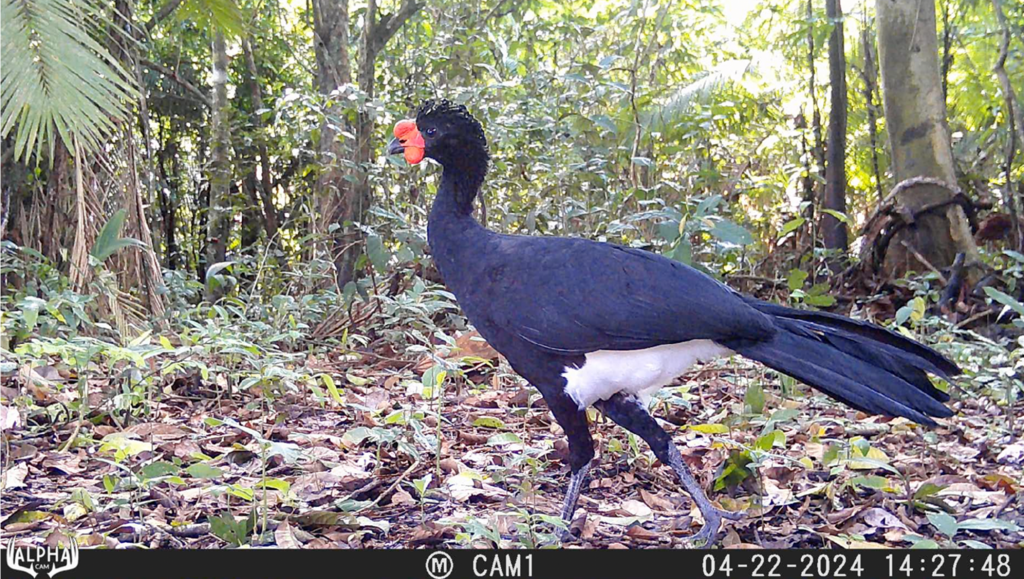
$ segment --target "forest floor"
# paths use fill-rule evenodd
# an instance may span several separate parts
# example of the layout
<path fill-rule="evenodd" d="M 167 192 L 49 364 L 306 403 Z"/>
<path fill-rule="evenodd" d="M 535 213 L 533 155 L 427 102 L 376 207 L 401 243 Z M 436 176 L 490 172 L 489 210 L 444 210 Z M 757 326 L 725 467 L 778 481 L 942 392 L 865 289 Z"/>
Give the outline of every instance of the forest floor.
<path fill-rule="evenodd" d="M 134 417 L 109 411 L 117 405 L 116 366 L 107 377 L 91 375 L 87 383 L 94 420 L 56 419 L 76 399 L 76 376 L 60 365 L 24 367 L 4 378 L 3 397 L 9 401 L 31 395 L 33 411 L 4 405 L 2 539 L 31 544 L 52 543 L 73 535 L 81 546 L 209 548 L 245 544 L 316 548 L 475 547 L 532 547 L 553 542 L 551 516 L 558 512 L 568 479 L 565 441 L 536 391 L 522 384 L 484 343 L 462 337 L 472 361 L 459 379 L 449 378 L 441 397 L 423 388 L 420 376 L 432 365 L 431 359 L 405 360 L 388 351 L 308 356 L 295 367 L 339 379 L 319 401 L 307 391 L 227 388 L 223 377 L 181 373 L 168 375 L 150 403 L 151 413 Z M 714 501 L 726 509 L 747 511 L 746 520 L 725 523 L 721 544 L 731 548 L 897 547 L 1013 547 L 1024 542 L 1024 503 L 1019 502 L 1024 445 L 1009 434 L 1023 430 L 1024 402 L 1009 408 L 953 389 L 956 416 L 929 430 L 904 420 L 864 416 L 791 382 L 785 396 L 776 374 L 735 357 L 698 368 L 661 394 L 655 410 Z M 676 547 L 700 527 L 701 517 L 668 468 L 657 462 L 644 443 L 594 413 L 594 435 L 598 458 L 572 526 L 579 538 L 568 546 L 620 548 Z"/>

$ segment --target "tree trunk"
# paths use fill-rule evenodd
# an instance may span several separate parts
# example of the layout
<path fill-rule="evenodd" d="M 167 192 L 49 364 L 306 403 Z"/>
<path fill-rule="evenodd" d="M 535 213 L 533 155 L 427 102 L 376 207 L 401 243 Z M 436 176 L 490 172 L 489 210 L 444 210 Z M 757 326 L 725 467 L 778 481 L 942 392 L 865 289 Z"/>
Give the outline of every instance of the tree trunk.
<path fill-rule="evenodd" d="M 162 185 L 159 189 L 159 207 L 163 229 L 165 267 L 175 271 L 178 267 L 179 253 L 176 236 L 176 213 L 175 200 L 177 193 L 176 181 L 172 181 L 166 167 L 172 154 L 168 150 L 170 145 L 161 142 L 161 148 L 157 155 L 157 162 L 161 177 Z"/>
<path fill-rule="evenodd" d="M 231 202 L 229 194 L 231 181 L 229 112 L 227 94 L 228 61 L 225 38 L 222 32 L 215 30 L 212 45 L 212 77 L 211 152 L 209 176 L 209 193 L 206 268 L 226 260 L 226 248 L 231 224 Z M 219 291 L 212 291 L 208 297 L 212 299 L 218 297 Z"/>
<path fill-rule="evenodd" d="M 946 102 L 948 95 L 948 78 L 954 59 L 954 54 L 952 50 L 952 46 L 955 32 L 955 28 L 951 23 L 949 9 L 949 0 L 942 0 L 942 19 L 943 25 L 942 32 L 941 84 L 942 88 L 943 101 Z"/>
<path fill-rule="evenodd" d="M 356 225 L 364 220 L 372 199 L 366 169 L 374 154 L 373 138 L 375 123 L 367 111 L 359 110 L 355 130 L 356 140 L 353 159 L 356 169 L 350 180 L 346 181 L 334 155 L 335 166 L 327 170 L 321 178 L 320 189 L 322 197 L 322 217 L 326 223 L 339 225 L 332 236 L 332 249 L 338 286 L 342 288 L 355 277 L 354 265 L 360 254 L 362 234 Z M 347 33 L 348 7 L 347 0 L 314 0 L 314 25 L 321 93 L 327 95 L 344 81 L 348 83 L 351 76 L 347 51 Z M 377 0 L 369 0 L 364 16 L 364 27 L 361 35 L 357 82 L 367 101 L 372 100 L 375 92 L 375 60 L 380 51 L 409 18 L 421 9 L 422 5 L 412 0 L 404 0 L 396 12 L 378 17 Z M 329 132 L 321 130 L 321 151 L 335 152 L 340 146 L 333 131 L 329 135 L 330 141 L 324 142 Z M 345 42 L 335 41 L 334 37 L 343 35 Z M 333 5 L 338 14 L 330 13 Z"/>
<path fill-rule="evenodd" d="M 134 41 L 128 43 L 128 49 L 120 55 L 126 69 L 134 72 L 136 82 L 140 88 L 138 103 L 139 124 L 143 140 L 144 157 L 141 163 L 134 162 L 135 148 L 130 130 L 124 131 L 130 160 L 130 186 L 126 189 L 127 233 L 145 244 L 134 256 L 140 284 L 145 288 L 149 310 L 159 328 L 166 329 L 165 308 L 162 295 L 165 291 L 162 273 L 156 250 L 159 246 L 159 238 L 155 239 L 145 208 L 152 198 L 156 189 L 155 173 L 148 99 L 140 62 L 139 45 L 143 40 L 144 32 L 135 22 L 134 4 L 130 2 L 117 2 L 117 13 L 124 21 L 126 30 Z M 165 15 L 173 11 L 177 4 L 172 1 L 165 6 Z M 141 167 L 144 177 L 141 183 L 138 177 L 137 167 Z"/>
<path fill-rule="evenodd" d="M 874 177 L 877 201 L 881 202 L 885 195 L 882 189 L 883 185 L 883 180 L 880 168 L 878 146 L 878 105 L 876 99 L 878 79 L 874 42 L 874 34 L 866 13 L 862 22 L 861 41 L 863 56 L 863 68 L 861 72 L 863 83 L 863 96 L 865 101 L 872 160 L 872 171 Z"/>
<path fill-rule="evenodd" d="M 999 80 L 1004 100 L 1004 114 L 1008 129 L 1008 139 L 1004 167 L 1005 183 L 1003 195 L 1004 204 L 1012 225 L 1010 246 L 1019 251 L 1024 251 L 1024 238 L 1018 213 L 1016 195 L 1013 194 L 1012 169 L 1017 147 L 1017 139 L 1021 141 L 1020 145 L 1024 148 L 1024 115 L 1018 105 L 1014 88 L 1005 67 L 1012 33 L 1001 4 L 1001 0 L 991 0 L 1002 32 L 1000 52 L 993 70 Z"/>
<path fill-rule="evenodd" d="M 826 0 L 826 14 L 833 27 L 829 42 L 829 59 L 831 99 L 828 133 L 826 176 L 826 187 L 822 208 L 846 214 L 846 173 L 845 169 L 846 151 L 847 108 L 846 63 L 843 39 L 844 29 L 842 21 L 842 12 L 839 0 Z M 825 212 L 821 222 L 823 241 L 826 249 L 846 251 L 848 246 L 847 230 L 844 222 Z"/>
<path fill-rule="evenodd" d="M 939 70 L 934 0 L 876 0 L 879 53 L 884 108 L 892 158 L 892 168 L 897 183 L 920 176 L 938 179 L 946 183 L 948 187 L 926 184 L 903 188 L 896 198 L 902 214 L 913 216 L 912 222 L 895 233 L 885 251 L 883 270 L 889 275 L 898 276 L 910 270 L 920 271 L 931 266 L 942 268 L 952 264 L 957 253 L 964 252 L 969 265 L 978 264 L 979 257 L 966 216 L 961 206 L 953 202 L 956 180 Z M 945 203 L 939 210 L 922 211 Z"/>
<path fill-rule="evenodd" d="M 814 140 L 810 158 L 806 159 L 807 167 L 807 174 L 804 185 L 804 202 L 807 203 L 804 215 L 808 222 L 808 229 L 810 233 L 810 247 L 815 247 L 817 243 L 816 207 L 820 191 L 816 177 L 825 166 L 825 154 L 820 112 L 817 101 L 815 63 L 816 57 L 814 27 L 814 21 L 813 0 L 806 0 L 807 49 L 808 81 L 808 90 L 812 114 L 811 124 Z"/>
<path fill-rule="evenodd" d="M 314 24 L 314 45 L 317 63 L 317 83 L 320 93 L 329 100 L 321 126 L 319 148 L 322 168 L 316 187 L 320 218 L 319 229 L 330 236 L 330 245 L 336 268 L 336 280 L 341 288 L 351 278 L 342 275 L 343 269 L 339 257 L 347 245 L 343 225 L 352 218 L 344 202 L 350 195 L 351 183 L 346 180 L 342 162 L 348 155 L 344 143 L 338 139 L 338 128 L 345 124 L 342 105 L 331 99 L 331 92 L 351 83 L 351 70 L 348 46 L 349 6 L 348 0 L 312 0 Z"/>
<path fill-rule="evenodd" d="M 276 207 L 273 202 L 272 182 L 270 172 L 270 163 L 265 131 L 263 125 L 261 113 L 264 107 L 258 73 L 250 40 L 245 38 L 242 45 L 248 71 L 250 75 L 252 105 L 254 110 L 252 120 L 257 132 L 257 147 L 260 158 L 260 176 L 258 189 L 259 197 L 259 203 L 262 209 L 264 223 L 267 235 L 269 241 L 273 242 L 276 238 L 279 220 Z"/>

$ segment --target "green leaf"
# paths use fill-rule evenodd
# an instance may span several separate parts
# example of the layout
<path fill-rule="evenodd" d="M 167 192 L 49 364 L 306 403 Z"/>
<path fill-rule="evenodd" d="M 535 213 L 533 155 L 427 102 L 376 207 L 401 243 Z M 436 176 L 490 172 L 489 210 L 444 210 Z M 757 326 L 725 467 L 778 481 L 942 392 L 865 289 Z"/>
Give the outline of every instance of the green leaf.
<path fill-rule="evenodd" d="M 432 399 L 437 397 L 440 392 L 442 385 L 447 375 L 447 371 L 439 364 L 435 364 L 426 370 L 421 378 L 421 382 L 423 386 L 423 397 L 427 399 Z"/>
<path fill-rule="evenodd" d="M 906 305 L 898 309 L 895 317 L 895 321 L 896 325 L 901 326 L 909 319 L 913 311 L 913 307 L 909 305 Z"/>
<path fill-rule="evenodd" d="M 829 215 L 833 217 L 839 221 L 847 225 L 852 227 L 853 225 L 849 217 L 845 214 L 841 212 L 835 210 L 829 209 L 821 209 L 822 212 Z"/>
<path fill-rule="evenodd" d="M 940 512 L 927 514 L 928 519 L 934 527 L 949 538 L 952 539 L 956 534 L 958 530 L 958 525 L 956 519 L 947 513 Z"/>
<path fill-rule="evenodd" d="M 509 444 L 521 444 L 522 442 L 521 438 L 514 433 L 508 432 L 496 434 L 488 438 L 486 444 L 490 446 L 499 446 Z"/>
<path fill-rule="evenodd" d="M 284 480 L 275 478 L 263 480 L 260 486 L 271 489 L 280 491 L 281 493 L 286 494 L 290 491 L 290 483 Z"/>
<path fill-rule="evenodd" d="M 688 425 L 687 428 L 704 434 L 725 434 L 729 432 L 729 428 L 723 424 L 713 423 L 715 424 L 704 424 Z"/>
<path fill-rule="evenodd" d="M 667 220 L 669 221 L 664 221 L 658 224 L 657 228 L 659 237 L 667 242 L 674 242 L 680 235 L 680 229 L 679 231 L 680 222 L 676 220 Z"/>
<path fill-rule="evenodd" d="M 732 488 L 738 485 L 753 474 L 747 467 L 752 461 L 750 454 L 745 451 L 741 452 L 736 450 L 732 450 L 721 473 L 716 479 L 714 486 L 714 490 L 718 491 L 727 488 Z"/>
<path fill-rule="evenodd" d="M 682 237 L 675 246 L 665 254 L 668 258 L 678 261 L 687 265 L 692 265 L 692 245 L 689 240 Z"/>
<path fill-rule="evenodd" d="M 1003 251 L 1004 254 L 1014 259 L 1024 265 L 1024 254 L 1016 251 L 1007 249 Z"/>
<path fill-rule="evenodd" d="M 710 233 L 725 242 L 741 246 L 753 243 L 753 236 L 747 229 L 727 219 L 718 219 Z"/>
<path fill-rule="evenodd" d="M 773 447 L 778 446 L 783 448 L 785 447 L 786 439 L 784 432 L 777 430 L 773 430 L 759 437 L 755 442 L 754 447 L 763 451 L 770 451 Z"/>
<path fill-rule="evenodd" d="M 54 147 L 61 140 L 72 153 L 89 155 L 103 149 L 130 117 L 129 107 L 137 95 L 134 79 L 98 38 L 106 38 L 108 26 L 95 15 L 106 14 L 105 4 L 94 0 L 1 0 L 0 36 L 3 40 L 3 75 L 0 105 L 0 136 L 4 139 L 14 132 L 14 159 L 28 161 L 31 156 L 42 157 L 44 147 L 52 164 Z"/>
<path fill-rule="evenodd" d="M 995 288 L 989 286 L 985 286 L 984 290 L 988 297 L 1001 304 L 1015 311 L 1022 316 L 1024 316 L 1024 305 L 1011 296 Z"/>
<path fill-rule="evenodd" d="M 772 430 L 775 424 L 789 421 L 799 416 L 799 411 L 795 409 L 785 409 L 780 409 L 773 412 L 762 431 L 762 433 L 766 433 Z"/>
<path fill-rule="evenodd" d="M 823 455 L 822 460 L 822 465 L 828 466 L 833 463 L 839 459 L 840 447 L 834 444 L 830 444 L 826 449 Z"/>
<path fill-rule="evenodd" d="M 320 376 L 335 403 L 340 406 L 344 405 L 343 400 L 332 376 L 326 373 L 322 373 Z"/>
<path fill-rule="evenodd" d="M 366 427 L 358 427 L 348 431 L 343 435 L 342 440 L 345 443 L 350 446 L 357 446 L 363 442 L 366 439 L 372 436 L 372 430 Z"/>
<path fill-rule="evenodd" d="M 374 268 L 381 273 L 386 272 L 388 263 L 390 259 L 390 254 L 385 247 L 382 238 L 378 235 L 369 235 L 366 240 L 366 252 Z"/>
<path fill-rule="evenodd" d="M 851 483 L 858 486 L 879 490 L 889 486 L 889 482 L 887 478 L 876 475 L 866 475 L 852 478 Z"/>
<path fill-rule="evenodd" d="M 225 474 L 223 470 L 209 465 L 205 463 L 201 462 L 189 466 L 186 471 L 189 475 L 195 478 L 206 479 L 214 479 L 219 478 Z"/>
<path fill-rule="evenodd" d="M 835 304 L 836 300 L 833 296 L 825 294 L 809 294 L 804 297 L 804 303 L 818 307 L 829 307 Z"/>
<path fill-rule="evenodd" d="M 243 34 L 245 29 L 245 18 L 234 0 L 189 0 L 181 5 L 175 12 L 175 16 L 179 21 L 190 20 L 206 28 L 213 28 L 230 37 L 237 37 Z"/>
<path fill-rule="evenodd" d="M 764 409 L 766 400 L 764 392 L 759 382 L 752 382 L 746 390 L 744 398 L 744 404 L 748 412 L 752 414 L 761 414 Z"/>
<path fill-rule="evenodd" d="M 210 526 L 210 530 L 212 534 L 230 544 L 237 546 L 243 545 L 255 527 L 256 523 L 256 509 L 253 509 L 248 517 L 241 520 L 237 520 L 229 513 L 209 518 Z"/>
<path fill-rule="evenodd" d="M 618 129 L 615 123 L 606 115 L 596 115 L 591 118 L 591 120 L 594 124 L 603 128 L 613 133 L 614 134 L 618 132 Z"/>
<path fill-rule="evenodd" d="M 496 429 L 504 428 L 505 424 L 503 421 L 495 417 L 485 416 L 475 419 L 472 426 Z"/>
<path fill-rule="evenodd" d="M 134 456 L 142 452 L 152 450 L 152 444 L 144 441 L 128 438 L 124 433 L 114 433 L 107 436 L 103 439 L 103 443 L 100 447 L 99 452 L 106 452 L 113 451 L 119 461 L 125 457 L 129 457 Z"/>
<path fill-rule="evenodd" d="M 662 105 L 643 111 L 641 115 L 641 123 L 651 131 L 662 132 L 671 128 L 680 122 L 691 113 L 695 104 L 709 101 L 722 87 L 737 82 L 745 75 L 755 70 L 756 66 L 752 60 L 726 60 L 709 69 L 700 78 L 676 91 Z"/>
<path fill-rule="evenodd" d="M 39 298 L 32 296 L 28 296 L 19 303 L 23 318 L 26 324 L 26 330 L 31 331 L 34 329 L 40 309 L 46 306 L 46 302 Z"/>
<path fill-rule="evenodd" d="M 792 291 L 802 288 L 809 274 L 808 273 L 798 269 L 791 269 L 787 278 L 787 286 Z"/>
<path fill-rule="evenodd" d="M 806 219 L 802 217 L 798 217 L 785 223 L 778 234 L 778 238 L 784 237 L 800 228 L 806 221 Z"/>
<path fill-rule="evenodd" d="M 998 530 L 1005 530 L 1011 532 L 1016 532 L 1020 529 L 1015 523 L 1008 521 L 1004 521 L 997 519 L 983 519 L 973 518 L 960 522 L 957 526 L 958 530 L 975 530 L 979 531 Z"/>
<path fill-rule="evenodd" d="M 120 209 L 112 215 L 101 230 L 94 243 L 91 255 L 101 261 L 111 254 L 107 250 L 116 240 L 126 218 L 126 210 Z"/>
<path fill-rule="evenodd" d="M 117 237 L 124 223 L 126 216 L 126 212 L 123 208 L 114 213 L 101 230 L 97 238 L 90 253 L 98 262 L 103 262 L 117 251 L 127 246 L 146 247 L 142 242 L 134 239 Z"/>
<path fill-rule="evenodd" d="M 146 480 L 153 479 L 177 473 L 179 471 L 179 467 L 169 462 L 163 461 L 157 461 L 144 466 L 139 473 L 140 478 Z"/>
<path fill-rule="evenodd" d="M 208 280 L 215 276 L 220 272 L 236 263 L 235 261 L 225 261 L 223 262 L 219 262 L 214 264 L 209 267 L 206 273 L 206 279 Z"/>
<path fill-rule="evenodd" d="M 935 495 L 942 490 L 946 488 L 946 485 L 938 485 L 931 483 L 924 483 L 913 493 L 913 499 L 918 500 Z"/>

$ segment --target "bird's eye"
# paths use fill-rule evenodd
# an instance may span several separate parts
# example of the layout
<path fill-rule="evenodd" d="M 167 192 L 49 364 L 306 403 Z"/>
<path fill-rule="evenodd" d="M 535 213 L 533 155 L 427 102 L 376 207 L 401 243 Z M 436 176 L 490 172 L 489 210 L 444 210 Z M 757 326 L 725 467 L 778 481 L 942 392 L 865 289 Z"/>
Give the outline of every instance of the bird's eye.
<path fill-rule="evenodd" d="M 432 137 L 436 134 L 437 130 L 437 129 L 432 127 L 427 129 L 426 129 L 425 133 L 427 137 Z"/>

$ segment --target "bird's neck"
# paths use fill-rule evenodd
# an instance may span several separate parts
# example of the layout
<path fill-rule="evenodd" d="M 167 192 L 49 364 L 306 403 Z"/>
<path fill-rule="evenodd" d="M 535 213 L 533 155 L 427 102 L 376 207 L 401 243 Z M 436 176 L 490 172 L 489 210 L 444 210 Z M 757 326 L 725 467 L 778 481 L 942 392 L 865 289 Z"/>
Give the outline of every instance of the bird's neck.
<path fill-rule="evenodd" d="M 469 156 L 451 162 L 445 163 L 440 185 L 432 210 L 431 217 L 444 215 L 449 216 L 471 216 L 474 206 L 474 201 L 481 189 L 486 173 L 486 161 L 478 162 Z"/>
<path fill-rule="evenodd" d="M 458 275 L 457 265 L 463 252 L 472 251 L 475 245 L 474 240 L 488 231 L 472 217 L 473 202 L 480 190 L 486 171 L 486 164 L 481 170 L 471 167 L 445 166 L 437 193 L 428 220 L 428 238 L 435 263 L 448 284 Z"/>

